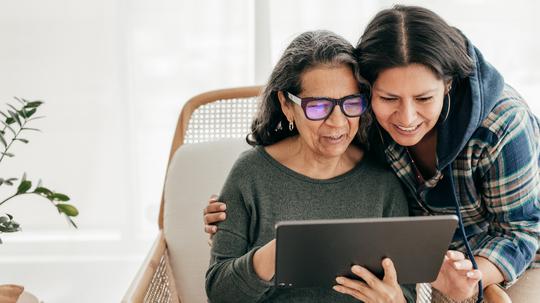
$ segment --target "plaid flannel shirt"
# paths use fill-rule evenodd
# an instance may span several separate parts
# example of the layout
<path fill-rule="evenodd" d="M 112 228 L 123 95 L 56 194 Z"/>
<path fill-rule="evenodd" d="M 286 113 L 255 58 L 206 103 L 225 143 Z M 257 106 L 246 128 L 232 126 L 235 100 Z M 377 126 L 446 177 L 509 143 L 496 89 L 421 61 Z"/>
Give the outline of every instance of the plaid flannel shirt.
<path fill-rule="evenodd" d="M 540 137 L 539 122 L 519 95 L 510 86 L 506 86 L 500 99 L 451 164 L 451 170 L 468 240 L 474 255 L 485 257 L 498 267 L 504 276 L 506 286 L 512 285 L 531 263 L 539 246 L 540 226 L 540 175 L 539 171 Z M 408 191 L 412 215 L 428 215 L 455 214 L 455 207 L 434 207 L 426 200 L 427 194 L 444 176 L 439 170 L 431 179 L 419 182 L 414 165 L 406 149 L 391 140 L 385 150 L 387 160 Z M 465 251 L 463 239 L 455 237 L 450 248 Z"/>

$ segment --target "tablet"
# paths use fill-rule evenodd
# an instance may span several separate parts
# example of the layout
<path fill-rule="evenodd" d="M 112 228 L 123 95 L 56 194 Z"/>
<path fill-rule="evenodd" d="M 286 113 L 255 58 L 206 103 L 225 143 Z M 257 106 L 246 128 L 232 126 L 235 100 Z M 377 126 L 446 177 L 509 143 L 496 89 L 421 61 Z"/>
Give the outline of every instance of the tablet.
<path fill-rule="evenodd" d="M 443 216 L 407 217 L 356 219 L 289 221 L 283 221 L 276 224 L 276 260 L 275 285 L 280 288 L 297 287 L 329 287 L 336 285 L 335 278 L 340 275 L 356 279 L 360 279 L 349 270 L 355 264 L 363 266 L 379 277 L 383 277 L 384 273 L 381 262 L 385 257 L 391 258 L 396 269 L 399 283 L 404 284 L 431 282 L 435 280 L 456 228 L 458 219 L 454 214 Z"/>

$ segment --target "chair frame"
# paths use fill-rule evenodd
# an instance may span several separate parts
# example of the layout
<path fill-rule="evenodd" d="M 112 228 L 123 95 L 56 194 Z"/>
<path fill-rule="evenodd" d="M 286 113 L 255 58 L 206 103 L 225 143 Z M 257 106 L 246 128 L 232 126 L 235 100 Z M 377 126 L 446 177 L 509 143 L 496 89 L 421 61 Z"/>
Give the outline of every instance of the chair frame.
<path fill-rule="evenodd" d="M 168 262 L 167 250 L 167 245 L 164 235 L 164 187 L 162 192 L 158 222 L 159 231 L 150 251 L 125 295 L 122 302 L 127 303 L 140 303 L 145 302 L 145 297 L 152 282 L 161 263 L 162 258 L 166 259 L 165 266 L 166 274 L 169 281 L 168 289 L 172 296 L 172 303 L 178 303 L 180 302 L 171 268 Z M 188 100 L 183 107 L 179 116 L 173 138 L 168 160 L 167 167 L 169 167 L 171 160 L 175 153 L 184 143 L 185 136 L 188 129 L 190 119 L 197 108 L 206 104 L 220 100 L 227 100 L 256 97 L 261 94 L 262 86 L 248 86 L 243 87 L 215 90 L 200 94 Z"/>

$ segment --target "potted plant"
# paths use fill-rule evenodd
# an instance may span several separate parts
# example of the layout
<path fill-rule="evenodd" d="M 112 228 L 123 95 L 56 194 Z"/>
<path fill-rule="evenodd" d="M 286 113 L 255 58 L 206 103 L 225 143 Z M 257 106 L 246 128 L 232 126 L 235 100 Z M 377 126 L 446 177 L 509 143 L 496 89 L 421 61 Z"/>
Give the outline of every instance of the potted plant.
<path fill-rule="evenodd" d="M 23 173 L 20 179 L 10 176 L 4 176 L 0 168 L 0 187 L 10 186 L 14 188 L 11 194 L 6 197 L 0 197 L 0 246 L 2 243 L 1 235 L 4 233 L 11 233 L 21 231 L 21 225 L 16 222 L 11 214 L 1 212 L 2 205 L 18 197 L 25 195 L 34 195 L 49 201 L 50 204 L 58 210 L 59 214 L 64 215 L 72 226 L 78 228 L 72 218 L 78 216 L 78 211 L 76 207 L 68 203 L 70 199 L 67 195 L 54 191 L 42 185 L 41 179 L 35 184 L 26 178 L 26 173 Z M 28 144 L 29 140 L 23 137 L 26 133 L 34 131 L 39 131 L 39 129 L 31 127 L 32 121 L 42 118 L 41 116 L 35 116 L 36 112 L 43 103 L 42 101 L 30 101 L 19 98 L 15 98 L 18 102 L 16 106 L 8 103 L 6 110 L 0 110 L 0 167 L 6 160 L 15 156 L 12 150 L 14 145 L 19 144 Z M 22 286 L 12 285 L 0 285 L 0 301 L 5 302 L 16 302 L 23 290 Z"/>

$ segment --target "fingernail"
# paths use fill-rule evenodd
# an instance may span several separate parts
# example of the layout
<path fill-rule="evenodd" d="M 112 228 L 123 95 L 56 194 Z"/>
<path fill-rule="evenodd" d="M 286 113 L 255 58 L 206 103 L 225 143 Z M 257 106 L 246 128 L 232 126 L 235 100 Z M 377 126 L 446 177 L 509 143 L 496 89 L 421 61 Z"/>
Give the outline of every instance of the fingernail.
<path fill-rule="evenodd" d="M 468 271 L 466 275 L 469 279 L 470 278 L 474 277 L 474 272 L 470 271 L 469 272 Z"/>
<path fill-rule="evenodd" d="M 344 279 L 341 277 L 337 277 L 336 280 L 336 282 L 340 284 L 344 283 Z"/>
<path fill-rule="evenodd" d="M 333 286 L 333 290 L 338 291 L 336 292 L 340 292 L 340 290 L 339 286 Z"/>
<path fill-rule="evenodd" d="M 351 267 L 352 271 L 357 271 L 361 270 L 361 267 L 357 265 L 355 265 Z"/>
<path fill-rule="evenodd" d="M 220 207 L 220 210 L 226 210 L 226 204 L 222 204 Z"/>
<path fill-rule="evenodd" d="M 226 214 L 224 213 L 219 216 L 220 218 L 220 219 L 224 220 L 226 218 Z"/>
<path fill-rule="evenodd" d="M 213 231 L 211 232 L 215 232 L 213 233 L 217 232 L 217 227 L 216 226 L 212 226 L 211 230 Z"/>
<path fill-rule="evenodd" d="M 454 266 L 456 269 L 461 269 L 462 268 L 461 263 L 456 262 L 455 261 Z"/>

